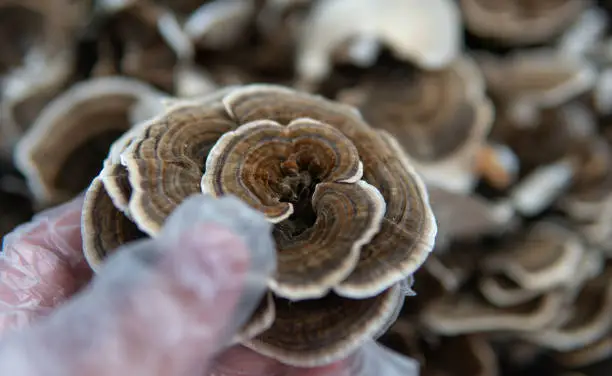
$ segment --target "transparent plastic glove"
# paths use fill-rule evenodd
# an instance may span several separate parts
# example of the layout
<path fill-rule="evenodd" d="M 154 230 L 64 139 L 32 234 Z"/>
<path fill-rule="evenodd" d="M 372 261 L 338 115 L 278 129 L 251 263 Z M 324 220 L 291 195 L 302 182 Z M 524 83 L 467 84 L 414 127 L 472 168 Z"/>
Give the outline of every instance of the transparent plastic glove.
<path fill-rule="evenodd" d="M 42 214 L 4 239 L 4 253 L 0 259 L 0 375 L 23 376 L 46 375 L 161 375 L 244 375 L 332 376 L 349 375 L 418 375 L 414 363 L 370 343 L 346 360 L 315 369 L 298 369 L 286 366 L 239 346 L 226 349 L 227 340 L 251 313 L 265 290 L 265 282 L 276 266 L 269 224 L 260 215 L 233 198 L 214 200 L 200 196 L 187 200 L 169 219 L 159 238 L 127 245 L 113 256 L 94 281 L 87 286 L 91 273 L 82 256 L 80 230 L 81 198 Z"/>

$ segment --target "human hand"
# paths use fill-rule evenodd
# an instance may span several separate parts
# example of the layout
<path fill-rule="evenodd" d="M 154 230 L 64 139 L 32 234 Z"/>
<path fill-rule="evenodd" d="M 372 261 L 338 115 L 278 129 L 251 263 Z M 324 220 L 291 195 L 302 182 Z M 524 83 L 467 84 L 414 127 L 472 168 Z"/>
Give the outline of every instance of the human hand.
<path fill-rule="evenodd" d="M 13 376 L 130 375 L 188 376 L 213 375 L 271 376 L 418 375 L 418 368 L 413 361 L 395 354 L 370 341 L 348 359 L 323 367 L 308 369 L 289 367 L 239 346 L 227 348 L 229 338 L 247 319 L 265 291 L 265 281 L 275 268 L 275 255 L 269 225 L 262 217 L 234 198 L 215 200 L 201 196 L 189 199 L 171 215 L 160 237 L 127 245 L 108 260 L 108 264 L 90 284 L 91 272 L 82 255 L 80 227 L 81 198 L 41 214 L 31 222 L 20 227 L 5 238 L 0 263 L 0 374 Z M 211 211 L 201 209 L 213 205 L 230 205 L 235 213 L 231 220 L 210 215 Z"/>

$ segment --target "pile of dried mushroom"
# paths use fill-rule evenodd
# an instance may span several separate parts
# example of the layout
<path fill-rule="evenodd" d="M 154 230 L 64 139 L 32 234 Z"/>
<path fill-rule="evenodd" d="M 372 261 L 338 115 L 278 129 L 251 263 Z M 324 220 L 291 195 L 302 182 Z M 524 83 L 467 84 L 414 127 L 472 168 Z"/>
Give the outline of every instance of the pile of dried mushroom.
<path fill-rule="evenodd" d="M 154 237 L 171 211 L 189 195 L 203 192 L 215 196 L 234 194 L 266 215 L 274 226 L 280 264 L 266 298 L 235 341 L 291 364 L 317 365 L 345 356 L 369 336 L 421 362 L 423 375 L 493 376 L 525 372 L 558 375 L 599 373 L 612 356 L 612 43 L 612 3 L 583 0 L 91 0 L 0 0 L 0 186 L 1 234 L 29 218 L 31 213 L 67 200 L 86 189 L 83 217 L 84 250 L 94 271 L 118 245 L 140 237 Z"/>

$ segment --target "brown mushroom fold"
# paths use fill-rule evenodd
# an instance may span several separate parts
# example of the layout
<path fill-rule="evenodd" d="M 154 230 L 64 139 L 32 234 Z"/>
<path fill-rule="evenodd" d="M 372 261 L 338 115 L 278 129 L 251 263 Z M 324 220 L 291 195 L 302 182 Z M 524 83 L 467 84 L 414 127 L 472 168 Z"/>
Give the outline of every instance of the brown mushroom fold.
<path fill-rule="evenodd" d="M 393 137 L 387 134 L 376 135 L 357 114 L 353 108 L 330 102 L 319 97 L 298 93 L 292 90 L 270 85 L 251 85 L 228 94 L 223 100 L 229 113 L 239 125 L 262 119 L 267 119 L 286 125 L 295 119 L 308 118 L 333 126 L 349 138 L 357 149 L 363 168 L 363 180 L 376 187 L 386 201 L 386 212 L 379 231 L 361 251 L 359 260 L 354 270 L 335 290 L 339 295 L 355 298 L 367 297 L 380 292 L 396 282 L 412 274 L 424 261 L 433 244 L 437 227 L 427 218 L 434 218 L 429 205 L 422 205 L 423 200 L 428 201 L 426 190 L 420 179 L 415 179 L 416 172 L 402 150 Z M 387 260 L 384 264 L 380 262 L 381 258 Z"/>
<path fill-rule="evenodd" d="M 541 291 L 525 288 L 517 283 L 513 280 L 505 275 L 500 273 L 485 276 L 480 280 L 478 285 L 480 293 L 492 304 L 498 307 L 509 307 L 523 304 L 538 297 L 541 293 Z"/>
<path fill-rule="evenodd" d="M 86 24 L 88 1 L 46 0 L 0 0 L 0 48 L 2 52 L 0 59 L 0 129 L 2 146 L 12 151 L 15 144 L 48 103 L 71 83 L 76 58 L 75 50 L 76 44 L 76 37 L 82 30 Z"/>
<path fill-rule="evenodd" d="M 262 300 L 250 318 L 243 326 L 233 338 L 233 343 L 240 343 L 244 341 L 247 341 L 263 332 L 269 328 L 270 328 L 276 317 L 275 302 L 272 294 L 268 293 Z"/>
<path fill-rule="evenodd" d="M 132 127 L 111 145 L 101 171 L 88 190 L 83 235 L 84 247 L 93 269 L 97 270 L 106 255 L 114 251 L 136 229 L 145 236 L 156 237 L 166 219 L 181 202 L 193 194 L 207 194 L 217 197 L 231 194 L 261 212 L 273 223 L 279 266 L 269 282 L 270 294 L 234 340 L 292 365 L 321 365 L 346 356 L 367 339 L 378 336 L 395 320 L 408 289 L 402 288 L 426 259 L 433 247 L 437 228 L 424 184 L 399 145 L 391 135 L 371 129 L 354 108 L 319 97 L 272 85 L 249 85 L 241 87 L 229 87 L 202 98 L 169 100 L 163 113 Z"/>
<path fill-rule="evenodd" d="M 443 69 L 432 71 L 410 70 L 405 67 L 395 67 L 390 74 L 387 68 L 365 78 L 359 86 L 340 93 L 340 98 L 358 107 L 361 111 L 366 121 L 376 128 L 384 129 L 395 136 L 427 182 L 453 190 L 465 191 L 474 184 L 474 162 L 491 127 L 494 111 L 490 100 L 486 97 L 483 78 L 478 68 L 472 60 L 465 55 L 456 59 Z"/>
<path fill-rule="evenodd" d="M 311 298 L 324 295 L 333 286 L 344 280 L 354 268 L 359 256 L 360 248 L 378 232 L 385 210 L 384 199 L 378 190 L 361 179 L 362 167 L 356 148 L 343 134 L 331 126 L 304 118 L 295 120 L 285 127 L 272 121 L 254 121 L 222 136 L 211 151 L 206 164 L 206 172 L 202 179 L 202 190 L 215 196 L 233 194 L 265 214 L 274 223 L 278 223 L 276 234 L 279 255 L 277 275 L 270 287 L 278 295 L 293 298 Z"/>
<path fill-rule="evenodd" d="M 314 366 L 339 360 L 345 355 L 355 350 L 361 343 L 362 337 L 372 337 L 380 327 L 388 325 L 388 321 L 395 321 L 404 299 L 397 284 L 375 297 L 360 300 L 348 299 L 332 294 L 321 299 L 293 302 L 283 299 L 275 299 L 276 313 L 275 321 L 269 329 L 254 339 L 244 344 L 264 355 L 278 357 L 281 353 L 283 359 L 302 367 Z"/>
<path fill-rule="evenodd" d="M 142 1 L 138 0 L 115 4 L 101 1 L 99 5 L 97 47 L 97 53 L 98 57 L 93 68 L 94 76 L 123 75 L 136 78 L 166 91 L 172 91 L 175 86 L 175 67 L 180 66 L 179 61 L 183 54 L 192 53 L 190 44 L 177 45 L 172 38 L 164 34 L 164 27 L 168 28 L 168 23 L 173 22 L 175 27 L 180 33 L 180 28 L 173 16 L 170 12 L 149 0 Z M 181 34 L 183 40 L 187 38 Z"/>
<path fill-rule="evenodd" d="M 612 267 L 608 267 L 606 271 L 585 284 L 578 295 L 567 319 L 560 326 L 537 332 L 527 336 L 530 340 L 540 345 L 560 351 L 568 351 L 580 349 L 604 338 L 612 329 L 612 321 L 609 314 L 612 310 Z"/>
<path fill-rule="evenodd" d="M 294 120 L 285 127 L 278 123 L 265 120 L 249 123 L 222 136 L 211 151 L 206 163 L 206 172 L 202 179 L 202 191 L 218 196 L 230 193 L 236 195 L 266 215 L 272 223 L 276 223 L 286 219 L 295 212 L 295 208 L 302 192 L 307 194 L 311 186 L 324 182 L 333 183 L 355 183 L 361 179 L 362 167 L 356 147 L 340 132 L 328 125 L 304 118 Z"/>
<path fill-rule="evenodd" d="M 483 265 L 485 271 L 503 274 L 525 288 L 538 291 L 543 291 L 564 283 L 574 278 L 575 270 L 585 252 L 585 248 L 577 235 L 562 226 L 552 222 L 539 222 L 531 228 L 524 238 L 510 249 L 492 254 L 485 258 Z"/>
<path fill-rule="evenodd" d="M 467 29 L 477 36 L 494 39 L 499 42 L 516 46 L 546 42 L 558 36 L 569 26 L 580 17 L 581 13 L 589 5 L 589 1 L 581 0 L 547 0 L 527 1 L 505 0 L 459 0 Z"/>
<path fill-rule="evenodd" d="M 448 335 L 467 334 L 477 332 L 507 331 L 518 332 L 542 329 L 556 320 L 560 309 L 564 308 L 565 298 L 564 293 L 553 291 L 530 301 L 516 306 L 501 308 L 493 306 L 478 295 L 470 293 L 459 293 L 455 295 L 447 295 L 433 302 L 422 311 L 421 318 L 422 322 L 437 333 Z"/>
<path fill-rule="evenodd" d="M 140 82 L 120 77 L 107 77 L 88 81 L 76 85 L 50 103 L 17 146 L 15 159 L 17 165 L 25 176 L 38 201 L 44 206 L 64 201 L 79 193 L 88 186 L 99 171 L 106 156 L 110 145 L 132 126 L 131 111 L 140 101 L 149 100 L 159 94 L 150 87 Z"/>
<path fill-rule="evenodd" d="M 151 123 L 143 132 L 140 139 L 133 141 L 122 155 L 130 176 L 130 181 L 133 191 L 133 197 L 130 201 L 129 209 L 142 230 L 151 235 L 157 234 L 166 217 L 188 196 L 202 192 L 200 184 L 207 154 L 222 135 L 236 126 L 225 113 L 223 106 L 219 103 L 206 108 L 204 100 L 201 106 L 192 106 L 176 109 L 167 116 L 155 119 Z"/>
<path fill-rule="evenodd" d="M 520 50 L 502 58 L 491 54 L 482 53 L 476 55 L 476 60 L 479 65 L 486 80 L 487 88 L 493 99 L 503 104 L 512 119 L 522 122 L 534 122 L 538 109 L 551 109 L 563 104 L 594 87 L 597 79 L 597 72 L 595 66 L 589 61 L 583 57 L 566 54 L 550 49 L 538 49 L 534 50 Z"/>
<path fill-rule="evenodd" d="M 102 265 L 102 261 L 111 254 L 120 246 L 128 242 L 146 237 L 146 234 L 142 233 L 134 223 L 113 205 L 113 202 L 106 191 L 102 182 L 99 178 L 96 177 L 87 191 L 83 207 L 82 228 L 84 243 L 83 247 L 85 258 L 94 271 L 98 271 Z"/>

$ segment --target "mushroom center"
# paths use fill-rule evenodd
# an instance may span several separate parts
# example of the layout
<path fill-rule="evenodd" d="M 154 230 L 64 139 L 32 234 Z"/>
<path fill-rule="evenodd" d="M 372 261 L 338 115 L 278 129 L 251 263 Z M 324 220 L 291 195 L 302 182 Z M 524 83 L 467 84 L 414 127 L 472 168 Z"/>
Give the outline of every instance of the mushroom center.
<path fill-rule="evenodd" d="M 350 140 L 334 127 L 306 118 L 298 118 L 285 127 L 273 121 L 265 120 L 252 122 L 222 136 L 209 153 L 201 185 L 203 191 L 218 196 L 225 194 L 235 194 L 256 209 L 262 212 L 274 223 L 291 226 L 287 229 L 286 234 L 299 234 L 313 225 L 317 219 L 312 204 L 319 183 L 355 183 L 361 179 L 363 169 L 357 150 Z"/>
<path fill-rule="evenodd" d="M 275 188 L 279 196 L 279 201 L 293 204 L 294 211 L 292 215 L 281 224 L 286 233 L 296 236 L 300 234 L 308 228 L 314 225 L 317 217 L 312 205 L 312 197 L 316 186 L 321 180 L 319 176 L 322 170 L 320 165 L 314 159 L 301 157 L 297 155 L 292 154 L 280 164 L 282 175 Z"/>

